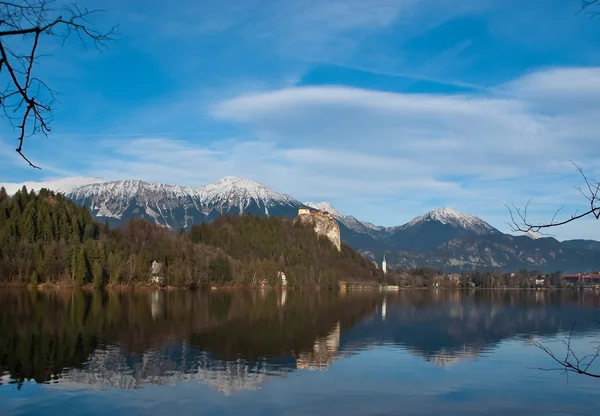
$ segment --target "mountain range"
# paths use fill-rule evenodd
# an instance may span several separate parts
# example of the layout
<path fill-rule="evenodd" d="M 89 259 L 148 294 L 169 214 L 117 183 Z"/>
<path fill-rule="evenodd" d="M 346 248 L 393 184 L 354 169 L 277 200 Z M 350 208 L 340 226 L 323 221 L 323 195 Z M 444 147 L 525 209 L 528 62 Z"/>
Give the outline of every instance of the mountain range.
<path fill-rule="evenodd" d="M 480 218 L 445 207 L 431 211 L 400 226 L 384 227 L 361 221 L 337 210 L 326 202 L 301 202 L 288 195 L 276 192 L 259 183 L 244 178 L 226 177 L 213 184 L 197 187 L 151 183 L 139 180 L 105 181 L 99 178 L 77 177 L 44 182 L 8 183 L 0 184 L 11 195 L 24 186 L 29 190 L 45 188 L 61 193 L 78 204 L 86 206 L 97 220 L 118 227 L 130 218 L 139 217 L 175 230 L 203 222 L 209 222 L 221 215 L 253 214 L 263 216 L 282 216 L 294 218 L 302 205 L 330 212 L 338 222 L 342 240 L 366 257 L 379 262 L 384 254 L 390 268 L 431 267 L 448 271 L 499 270 L 510 271 L 525 268 L 551 272 L 559 270 L 566 272 L 595 270 L 600 268 L 600 242 L 592 240 L 571 240 L 561 242 L 553 238 L 529 234 L 516 236 L 503 233 Z"/>

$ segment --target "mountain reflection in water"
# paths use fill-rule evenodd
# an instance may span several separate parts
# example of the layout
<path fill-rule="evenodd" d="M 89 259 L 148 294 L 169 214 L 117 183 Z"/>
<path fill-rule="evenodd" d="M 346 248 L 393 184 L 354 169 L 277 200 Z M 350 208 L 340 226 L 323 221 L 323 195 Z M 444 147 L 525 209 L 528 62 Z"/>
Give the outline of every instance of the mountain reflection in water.
<path fill-rule="evenodd" d="M 592 335 L 597 300 L 593 293 L 557 291 L 402 291 L 395 293 L 362 292 L 339 294 L 327 291 L 307 292 L 287 290 L 194 292 L 176 291 L 94 293 L 77 291 L 38 292 L 1 290 L 0 298 L 0 384 L 22 386 L 30 382 L 96 389 L 111 387 L 130 390 L 142 389 L 150 385 L 174 386 L 186 381 L 200 382 L 222 393 L 257 390 L 271 379 L 312 370 L 327 370 L 332 363 L 376 347 L 402 349 L 436 366 L 458 365 L 462 360 L 484 356 L 504 341 L 552 336 L 569 329 L 576 322 L 574 336 Z"/>

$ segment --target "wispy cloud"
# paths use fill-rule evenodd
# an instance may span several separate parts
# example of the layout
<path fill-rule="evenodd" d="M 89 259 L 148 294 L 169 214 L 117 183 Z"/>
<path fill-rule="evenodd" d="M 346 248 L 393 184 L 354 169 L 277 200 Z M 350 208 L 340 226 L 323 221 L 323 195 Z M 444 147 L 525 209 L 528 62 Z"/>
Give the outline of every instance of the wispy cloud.
<path fill-rule="evenodd" d="M 599 26 L 583 17 L 575 18 L 567 1 L 549 0 L 543 6 L 518 1 L 372 0 L 293 1 L 277 0 L 184 0 L 178 3 L 106 0 L 102 7 L 111 11 L 99 25 L 120 22 L 122 37 L 106 53 L 82 52 L 78 44 L 46 60 L 39 70 L 62 95 L 51 137 L 28 142 L 29 155 L 45 169 L 36 173 L 18 164 L 8 135 L 0 136 L 0 175 L 4 181 L 72 175 L 102 176 L 108 179 L 132 178 L 200 186 L 226 175 L 246 176 L 301 199 L 324 199 L 359 218 L 387 225 L 399 224 L 442 204 L 485 217 L 501 229 L 507 217 L 503 202 L 524 205 L 531 196 L 535 215 L 546 218 L 562 204 L 567 211 L 576 209 L 580 200 L 572 186 L 581 183 L 569 159 L 581 165 L 592 175 L 600 176 L 600 149 L 596 146 L 600 115 Z M 562 236 L 591 236 L 596 228 L 576 225 L 559 230 Z M 83 6 L 98 7 L 93 0 L 83 0 Z"/>

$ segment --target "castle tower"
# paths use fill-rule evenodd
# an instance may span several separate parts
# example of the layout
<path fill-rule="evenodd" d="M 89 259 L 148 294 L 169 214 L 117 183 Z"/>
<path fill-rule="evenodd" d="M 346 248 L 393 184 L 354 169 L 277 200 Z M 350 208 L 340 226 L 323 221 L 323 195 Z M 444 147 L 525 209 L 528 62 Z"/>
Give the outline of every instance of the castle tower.
<path fill-rule="evenodd" d="M 383 258 L 382 265 L 382 270 L 385 275 L 387 272 L 387 265 L 385 257 L 385 253 Z"/>

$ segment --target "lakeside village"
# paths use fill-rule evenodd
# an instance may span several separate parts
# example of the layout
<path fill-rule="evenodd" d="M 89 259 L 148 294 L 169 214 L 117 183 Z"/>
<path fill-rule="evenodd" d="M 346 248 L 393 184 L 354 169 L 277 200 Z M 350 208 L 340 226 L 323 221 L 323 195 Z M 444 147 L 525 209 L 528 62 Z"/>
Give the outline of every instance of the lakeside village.
<path fill-rule="evenodd" d="M 524 289 L 591 289 L 600 290 L 600 272 L 588 273 L 564 274 L 560 272 L 543 274 L 536 271 L 522 270 L 510 273 L 491 272 L 453 273 L 445 273 L 432 269 L 420 268 L 404 271 L 388 270 L 385 254 L 381 264 L 381 269 L 384 275 L 384 282 L 360 282 L 341 280 L 337 281 L 337 286 L 340 291 L 353 290 L 368 290 L 397 291 L 401 289 L 427 288 L 466 289 L 472 288 L 501 289 L 517 288 Z M 163 264 L 153 261 L 151 268 L 150 284 L 164 286 L 165 282 L 162 272 Z M 278 278 L 281 287 L 288 287 L 288 281 L 284 271 L 278 271 Z M 271 287 L 264 279 L 257 286 L 263 288 Z M 215 290 L 220 286 L 212 285 L 210 289 Z"/>

